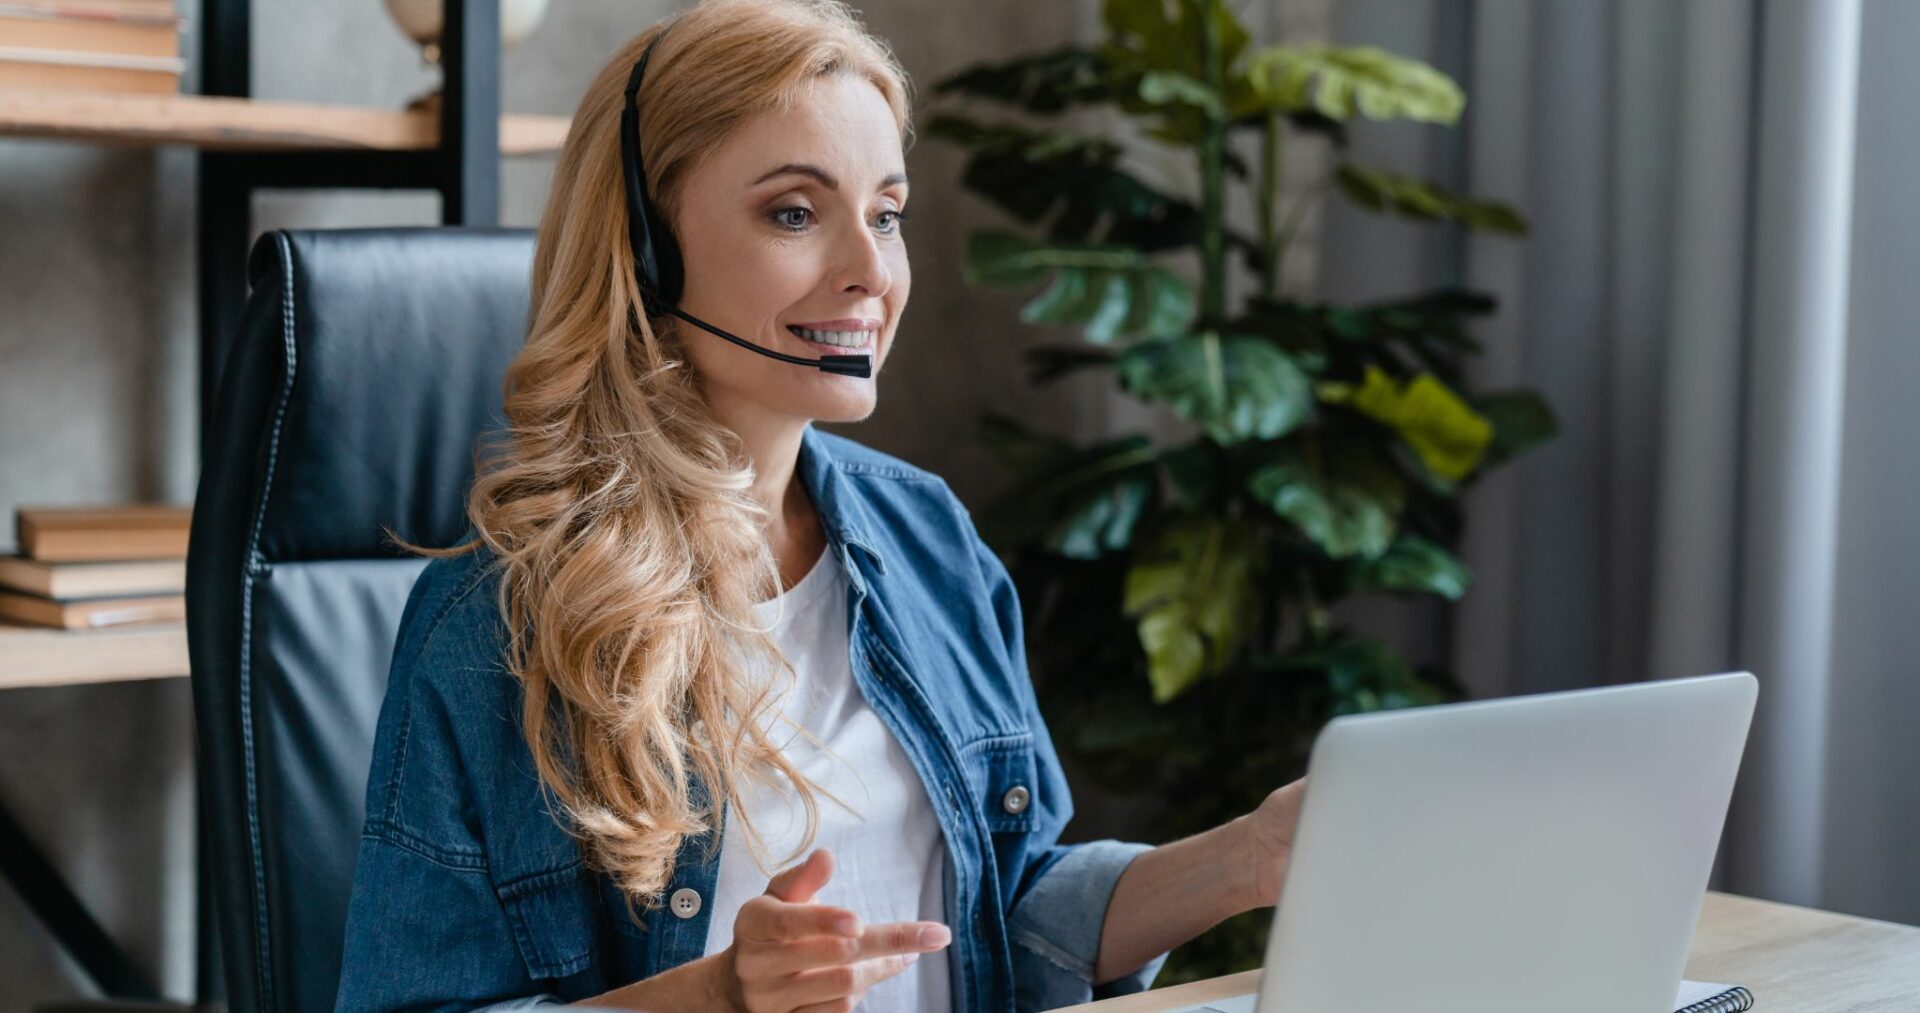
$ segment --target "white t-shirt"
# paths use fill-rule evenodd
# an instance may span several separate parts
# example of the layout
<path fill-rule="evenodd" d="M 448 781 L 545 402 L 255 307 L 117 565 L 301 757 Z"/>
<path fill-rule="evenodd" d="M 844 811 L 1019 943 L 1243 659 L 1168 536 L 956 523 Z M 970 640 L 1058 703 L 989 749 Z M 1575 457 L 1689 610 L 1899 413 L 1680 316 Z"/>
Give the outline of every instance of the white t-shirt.
<path fill-rule="evenodd" d="M 783 703 L 768 711 L 768 733 L 793 765 L 821 789 L 816 845 L 831 849 L 836 871 L 813 901 L 852 909 L 865 925 L 918 920 L 944 922 L 943 876 L 946 853 L 936 815 L 909 758 L 854 683 L 851 671 L 847 603 L 850 588 L 842 565 L 829 548 L 801 580 L 776 598 L 754 605 L 761 623 L 775 623 L 774 638 L 794 668 L 795 679 Z M 736 812 L 727 814 L 705 954 L 715 953 L 731 944 L 735 918 L 745 901 L 764 892 L 775 868 L 759 868 Z M 946 950 L 922 956 L 899 974 L 870 988 L 862 1008 L 877 1011 L 948 1011 L 951 1007 Z M 790 789 L 747 784 L 743 804 L 764 844 L 763 861 L 785 868 L 805 829 L 805 811 Z M 826 749 L 799 733 L 795 726 L 808 730 Z"/>

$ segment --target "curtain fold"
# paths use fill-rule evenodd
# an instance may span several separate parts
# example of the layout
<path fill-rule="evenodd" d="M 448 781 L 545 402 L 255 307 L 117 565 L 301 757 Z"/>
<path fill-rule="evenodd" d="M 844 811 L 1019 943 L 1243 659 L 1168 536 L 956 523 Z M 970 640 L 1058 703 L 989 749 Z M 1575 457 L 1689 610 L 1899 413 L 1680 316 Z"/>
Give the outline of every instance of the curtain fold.
<path fill-rule="evenodd" d="M 1831 662 L 1846 350 L 1861 12 L 1859 0 L 1777 0 L 1764 6 L 1760 81 L 1747 409 L 1744 423 L 1746 480 L 1737 660 L 1764 679 L 1732 829 L 1731 882 L 1767 896 L 1812 906 L 1822 903 L 1827 810 L 1828 719 L 1834 684 Z"/>
<path fill-rule="evenodd" d="M 1451 661 L 1471 688 L 1489 696 L 1749 668 L 1761 679 L 1761 697 L 1714 884 L 1734 892 L 1920 923 L 1920 865 L 1901 844 L 1920 832 L 1920 746 L 1906 729 L 1920 696 L 1911 656 L 1920 644 L 1907 614 L 1920 598 L 1920 539 L 1908 519 L 1920 472 L 1899 433 L 1920 428 L 1920 399 L 1902 395 L 1920 364 L 1910 332 L 1911 277 L 1920 266 L 1920 142 L 1899 99 L 1920 87 L 1910 41 L 1920 35 L 1916 6 L 1843 0 L 1623 0 L 1602 4 L 1491 0 L 1469 5 L 1345 0 L 1337 24 L 1342 43 L 1429 42 L 1418 54 L 1459 76 L 1470 100 L 1451 155 L 1423 156 L 1383 129 L 1357 132 L 1360 154 L 1523 207 L 1533 226 L 1526 240 L 1471 235 L 1419 273 L 1395 272 L 1402 288 L 1460 282 L 1499 297 L 1479 382 L 1540 387 L 1560 412 L 1564 434 L 1473 492 L 1465 554 L 1478 582 L 1451 617 Z M 1334 216 L 1325 239 L 1327 264 L 1364 264 L 1379 234 L 1347 231 Z M 1463 23 L 1464 54 L 1444 47 L 1449 19 Z"/>

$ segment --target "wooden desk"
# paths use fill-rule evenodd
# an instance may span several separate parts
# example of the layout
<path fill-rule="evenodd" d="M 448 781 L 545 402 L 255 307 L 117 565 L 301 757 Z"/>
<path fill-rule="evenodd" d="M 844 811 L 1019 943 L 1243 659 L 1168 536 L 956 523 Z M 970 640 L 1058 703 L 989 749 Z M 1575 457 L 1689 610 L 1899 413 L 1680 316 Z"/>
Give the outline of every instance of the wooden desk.
<path fill-rule="evenodd" d="M 1756 1013 L 1863 1013 L 1871 1011 L 1920 1010 L 1920 928 L 1710 892 L 1704 904 L 1685 974 L 1688 979 L 1744 985 L 1754 993 Z M 1074 1013 L 1153 1013 L 1257 990 L 1258 970 L 1072 1007 Z"/>

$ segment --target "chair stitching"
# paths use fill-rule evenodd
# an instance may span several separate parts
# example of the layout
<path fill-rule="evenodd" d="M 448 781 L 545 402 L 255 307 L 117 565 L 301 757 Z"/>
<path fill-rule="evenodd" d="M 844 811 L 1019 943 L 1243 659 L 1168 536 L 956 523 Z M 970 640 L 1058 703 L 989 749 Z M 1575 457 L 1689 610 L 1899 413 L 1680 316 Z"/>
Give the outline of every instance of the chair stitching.
<path fill-rule="evenodd" d="M 256 913 L 256 977 L 263 997 L 262 1008 L 274 1009 L 264 862 L 257 781 L 257 762 L 252 720 L 252 607 L 255 579 L 260 567 L 259 540 L 276 470 L 278 445 L 298 363 L 293 321 L 295 312 L 290 244 L 283 230 L 274 237 L 284 280 L 282 293 L 283 347 L 286 363 L 271 430 L 265 473 L 249 536 L 243 576 L 241 648 L 239 661 L 241 726 L 247 807 L 247 821 Z"/>

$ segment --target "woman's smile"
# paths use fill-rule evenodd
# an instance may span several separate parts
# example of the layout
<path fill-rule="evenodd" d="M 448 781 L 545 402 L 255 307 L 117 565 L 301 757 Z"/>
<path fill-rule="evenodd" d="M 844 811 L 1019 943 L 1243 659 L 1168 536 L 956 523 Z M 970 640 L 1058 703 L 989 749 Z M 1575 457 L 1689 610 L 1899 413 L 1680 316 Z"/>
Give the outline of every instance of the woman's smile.
<path fill-rule="evenodd" d="M 881 326 L 879 321 L 871 318 L 855 318 L 786 325 L 786 329 L 807 344 L 839 353 L 863 349 L 870 352 Z"/>

